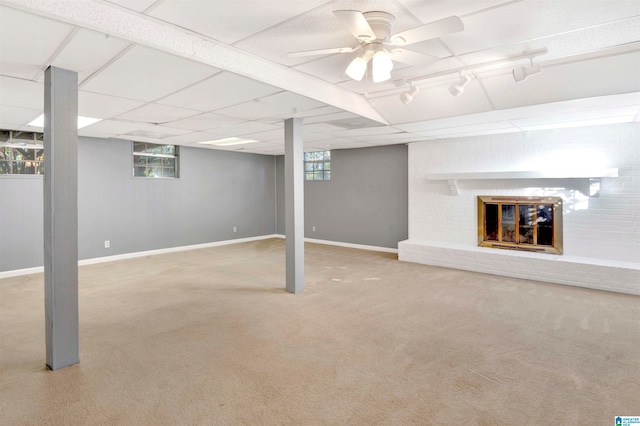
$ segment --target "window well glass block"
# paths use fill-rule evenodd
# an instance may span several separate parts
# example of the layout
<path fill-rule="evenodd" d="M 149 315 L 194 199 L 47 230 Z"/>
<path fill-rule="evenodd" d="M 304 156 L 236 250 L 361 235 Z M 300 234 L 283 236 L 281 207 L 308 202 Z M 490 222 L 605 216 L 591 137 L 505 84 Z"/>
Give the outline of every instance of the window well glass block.
<path fill-rule="evenodd" d="M 314 180 L 323 180 L 323 177 L 324 175 L 322 171 L 317 171 L 315 172 L 314 173 Z"/>
<path fill-rule="evenodd" d="M 306 164 L 305 162 L 305 171 L 313 171 L 313 163 L 311 163 L 307 162 Z"/>
<path fill-rule="evenodd" d="M 314 178 L 314 173 L 312 172 L 306 172 L 305 176 L 305 180 L 313 180 Z"/>

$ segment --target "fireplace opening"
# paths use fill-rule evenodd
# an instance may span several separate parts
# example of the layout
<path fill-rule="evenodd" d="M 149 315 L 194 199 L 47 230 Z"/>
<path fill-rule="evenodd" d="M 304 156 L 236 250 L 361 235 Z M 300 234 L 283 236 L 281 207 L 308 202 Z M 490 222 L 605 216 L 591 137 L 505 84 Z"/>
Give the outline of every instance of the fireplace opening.
<path fill-rule="evenodd" d="M 506 249 L 562 254 L 562 199 L 558 197 L 518 197 L 478 196 L 478 246 Z"/>

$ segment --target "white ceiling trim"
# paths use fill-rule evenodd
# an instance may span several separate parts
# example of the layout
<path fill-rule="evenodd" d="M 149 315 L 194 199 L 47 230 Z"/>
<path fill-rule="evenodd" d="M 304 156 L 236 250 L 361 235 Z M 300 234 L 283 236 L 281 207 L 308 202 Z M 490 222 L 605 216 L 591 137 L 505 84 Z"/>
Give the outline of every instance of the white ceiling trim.
<path fill-rule="evenodd" d="M 48 0 L 0 0 L 0 4 L 58 20 L 85 28 L 95 30 L 150 47 L 251 78 L 283 89 L 342 109 L 384 124 L 388 124 L 382 115 L 362 96 L 319 79 L 267 60 L 222 43 L 189 33 L 185 30 L 158 22 L 149 18 L 96 2 L 88 1 Z"/>

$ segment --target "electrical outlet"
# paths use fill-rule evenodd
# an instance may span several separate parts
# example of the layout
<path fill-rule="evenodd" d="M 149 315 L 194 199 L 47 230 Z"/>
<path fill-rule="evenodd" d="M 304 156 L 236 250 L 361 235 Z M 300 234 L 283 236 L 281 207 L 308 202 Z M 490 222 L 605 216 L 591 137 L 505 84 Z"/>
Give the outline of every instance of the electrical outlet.
<path fill-rule="evenodd" d="M 312 226 L 312 231 L 315 232 L 316 231 L 316 227 L 314 226 Z"/>
<path fill-rule="evenodd" d="M 233 230 L 234 233 L 237 232 L 237 226 L 236 228 L 234 225 Z"/>
<path fill-rule="evenodd" d="M 105 248 L 110 248 L 110 242 L 109 240 L 105 240 L 104 245 Z"/>

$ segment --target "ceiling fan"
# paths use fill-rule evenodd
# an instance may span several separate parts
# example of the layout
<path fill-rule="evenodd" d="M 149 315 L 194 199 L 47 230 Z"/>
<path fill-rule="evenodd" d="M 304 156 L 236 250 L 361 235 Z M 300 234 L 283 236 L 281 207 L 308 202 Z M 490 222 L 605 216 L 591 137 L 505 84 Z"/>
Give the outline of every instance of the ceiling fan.
<path fill-rule="evenodd" d="M 409 65 L 427 67 L 435 62 L 440 58 L 434 56 L 402 48 L 404 46 L 458 32 L 463 31 L 465 26 L 457 16 L 452 16 L 391 35 L 391 30 L 395 17 L 390 13 L 379 11 L 362 12 L 351 10 L 338 10 L 333 13 L 358 41 L 358 45 L 354 47 L 343 47 L 304 51 L 289 52 L 288 57 L 299 57 L 338 53 L 350 53 L 362 50 L 351 62 L 345 72 L 351 78 L 358 81 L 362 80 L 370 61 L 372 78 L 374 83 L 385 81 L 391 78 L 390 73 L 393 68 L 393 61 L 401 62 Z"/>

